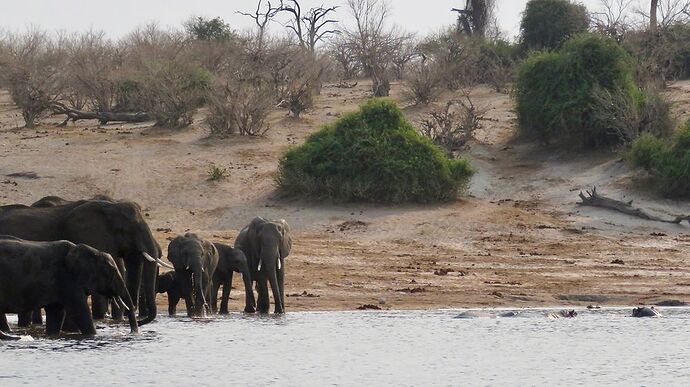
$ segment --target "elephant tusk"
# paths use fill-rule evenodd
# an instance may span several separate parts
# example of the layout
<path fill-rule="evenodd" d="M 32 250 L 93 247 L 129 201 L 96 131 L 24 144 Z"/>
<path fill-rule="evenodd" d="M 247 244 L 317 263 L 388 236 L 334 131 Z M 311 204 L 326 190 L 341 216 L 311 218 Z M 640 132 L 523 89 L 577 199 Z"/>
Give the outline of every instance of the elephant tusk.
<path fill-rule="evenodd" d="M 259 259 L 257 271 L 261 271 L 262 265 L 262 261 L 260 260 Z"/>
<path fill-rule="evenodd" d="M 145 259 L 151 262 L 157 262 L 157 260 L 148 254 L 149 253 L 143 252 L 143 255 Z"/>
<path fill-rule="evenodd" d="M 116 299 L 118 304 L 122 307 L 121 308 L 129 312 L 130 310 L 130 309 L 122 299 L 121 297 L 117 297 Z"/>
<path fill-rule="evenodd" d="M 281 261 L 282 260 L 278 259 L 278 270 L 281 270 L 282 264 L 281 266 Z"/>
<path fill-rule="evenodd" d="M 169 269 L 174 269 L 174 266 L 170 265 L 159 259 L 156 262 L 158 265 Z"/>

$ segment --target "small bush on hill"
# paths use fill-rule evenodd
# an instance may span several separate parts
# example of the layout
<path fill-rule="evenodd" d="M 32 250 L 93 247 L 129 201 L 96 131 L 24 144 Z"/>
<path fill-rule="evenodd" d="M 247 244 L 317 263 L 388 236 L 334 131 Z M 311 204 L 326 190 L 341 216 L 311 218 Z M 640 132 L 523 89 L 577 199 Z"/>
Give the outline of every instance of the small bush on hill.
<path fill-rule="evenodd" d="M 628 157 L 633 164 L 646 169 L 659 179 L 660 184 L 658 185 L 663 193 L 670 196 L 690 196 L 690 121 L 689 121 L 674 134 L 669 141 L 662 140 L 650 134 L 643 135 L 634 142 L 629 152 Z"/>
<path fill-rule="evenodd" d="M 587 147 L 626 143 L 635 139 L 641 131 L 664 132 L 669 122 L 667 108 L 657 95 L 640 90 L 634 82 L 632 61 L 625 51 L 613 40 L 592 34 L 582 34 L 566 42 L 560 50 L 552 52 L 533 53 L 521 66 L 515 88 L 518 118 L 521 132 L 529 136 L 534 136 L 547 143 L 552 142 Z"/>
<path fill-rule="evenodd" d="M 321 197 L 339 200 L 400 203 L 405 202 L 435 202 L 454 199 L 466 188 L 473 173 L 466 159 L 449 159 L 440 148 L 419 134 L 393 102 L 374 98 L 363 105 L 359 111 L 344 116 L 331 125 L 310 136 L 302 146 L 292 149 L 281 159 L 277 179 L 278 186 L 288 193 Z"/>
<path fill-rule="evenodd" d="M 553 49 L 559 47 L 562 42 L 573 35 L 587 31 L 589 24 L 589 17 L 584 5 L 574 3 L 568 0 L 531 0 L 527 3 L 520 25 L 523 50 L 534 50 Z"/>

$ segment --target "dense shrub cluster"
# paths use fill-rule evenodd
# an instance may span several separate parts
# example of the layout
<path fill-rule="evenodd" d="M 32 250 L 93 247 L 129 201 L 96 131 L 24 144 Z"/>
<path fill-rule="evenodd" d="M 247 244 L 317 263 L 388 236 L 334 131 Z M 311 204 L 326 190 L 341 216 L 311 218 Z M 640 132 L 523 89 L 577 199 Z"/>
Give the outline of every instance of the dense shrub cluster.
<path fill-rule="evenodd" d="M 623 143 L 633 140 L 641 130 L 663 131 L 662 125 L 668 122 L 667 115 L 668 111 L 653 95 L 649 95 L 638 88 L 634 82 L 632 60 L 622 48 L 613 40 L 592 34 L 582 34 L 567 41 L 559 51 L 536 53 L 530 56 L 521 67 L 515 87 L 515 93 L 520 130 L 524 134 L 537 137 L 545 142 L 565 143 L 582 147 L 593 147 Z M 659 116 L 654 118 L 647 115 L 656 112 Z M 649 106 L 656 106 L 656 110 L 644 109 Z"/>
<path fill-rule="evenodd" d="M 650 134 L 645 134 L 634 142 L 629 152 L 629 158 L 635 165 L 646 169 L 659 179 L 659 186 L 662 192 L 670 196 L 690 196 L 690 120 L 684 125 L 668 140 L 663 140 Z"/>
<path fill-rule="evenodd" d="M 576 34 L 587 31 L 589 24 L 589 16 L 584 5 L 574 3 L 569 0 L 529 0 L 527 4 L 520 24 L 522 44 L 526 50 L 534 50 L 553 49 L 559 47 L 564 40 Z"/>
<path fill-rule="evenodd" d="M 449 159 L 444 152 L 429 140 L 419 135 L 395 104 L 385 100 L 373 99 L 363 105 L 359 111 L 342 117 L 335 123 L 310 136 L 303 145 L 291 150 L 281 159 L 277 179 L 279 187 L 289 193 L 350 201 L 364 201 L 397 203 L 404 202 L 434 202 L 454 199 L 466 188 L 473 172 L 465 159 Z"/>

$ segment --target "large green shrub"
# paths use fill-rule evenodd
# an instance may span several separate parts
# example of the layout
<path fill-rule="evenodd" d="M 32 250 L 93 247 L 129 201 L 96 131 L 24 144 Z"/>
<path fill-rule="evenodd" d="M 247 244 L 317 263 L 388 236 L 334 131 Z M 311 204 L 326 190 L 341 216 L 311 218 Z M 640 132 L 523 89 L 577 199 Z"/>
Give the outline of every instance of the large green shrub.
<path fill-rule="evenodd" d="M 473 173 L 467 160 L 461 159 L 449 159 L 443 151 L 417 132 L 394 103 L 386 100 L 374 99 L 361 106 L 359 111 L 345 115 L 336 122 L 311 135 L 303 145 L 291 150 L 281 159 L 277 179 L 278 186 L 289 193 L 350 201 L 393 202 L 434 202 L 454 199 L 466 188 Z"/>
<path fill-rule="evenodd" d="M 564 40 L 573 35 L 587 31 L 589 24 L 589 18 L 586 8 L 580 4 L 575 4 L 568 0 L 531 0 L 527 3 L 520 25 L 522 42 L 525 49 L 532 50 L 553 49 L 558 47 Z"/>
<path fill-rule="evenodd" d="M 690 120 L 684 126 L 679 129 L 669 141 L 664 141 L 649 134 L 642 136 L 635 141 L 629 152 L 629 159 L 636 165 L 648 170 L 659 179 L 659 186 L 662 192 L 670 196 L 690 196 Z"/>
<path fill-rule="evenodd" d="M 634 82 L 632 61 L 626 52 L 612 39 L 586 33 L 574 37 L 566 42 L 559 51 L 533 53 L 520 68 L 515 88 L 515 94 L 520 131 L 524 134 L 538 138 L 546 142 L 564 143 L 582 147 L 594 147 L 628 142 L 636 138 L 640 131 L 645 129 L 663 132 L 661 126 L 668 125 L 668 110 L 657 100 L 657 96 L 640 90 Z"/>

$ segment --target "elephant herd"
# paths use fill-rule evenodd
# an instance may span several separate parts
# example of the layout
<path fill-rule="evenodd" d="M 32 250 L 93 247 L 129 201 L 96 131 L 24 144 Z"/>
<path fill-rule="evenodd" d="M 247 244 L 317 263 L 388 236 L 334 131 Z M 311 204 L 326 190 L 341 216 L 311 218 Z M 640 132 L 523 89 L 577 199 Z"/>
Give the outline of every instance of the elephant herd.
<path fill-rule="evenodd" d="M 234 272 L 242 274 L 246 295 L 244 311 L 268 313 L 270 305 L 268 288 L 270 284 L 276 314 L 284 312 L 284 285 L 285 259 L 290 253 L 292 241 L 289 225 L 284 220 L 272 221 L 257 217 L 241 230 L 236 239 L 234 247 L 207 241 L 192 233 L 182 234 L 171 241 L 168 248 L 168 259 L 172 266 L 162 260 L 162 250 L 154 238 L 138 204 L 127 201 L 117 201 L 103 195 L 86 200 L 68 201 L 55 196 L 48 196 L 32 204 L 0 206 L 0 339 L 13 339 L 6 318 L 6 313 L 17 313 L 20 327 L 42 323 L 41 308 L 45 310 L 47 335 L 55 335 L 63 331 L 77 331 L 88 335 L 95 334 L 94 320 L 104 319 L 110 306 L 113 319 L 128 318 L 131 331 L 136 334 L 139 326 L 152 322 L 157 316 L 156 294 L 168 292 L 170 316 L 175 314 L 177 302 L 184 298 L 189 316 L 205 316 L 208 312 L 217 313 L 217 292 L 223 286 L 220 314 L 228 313 L 228 301 Z M 257 283 L 258 301 L 254 298 L 253 283 Z M 159 267 L 175 269 L 159 275 Z M 89 309 L 88 296 L 92 299 Z"/>

